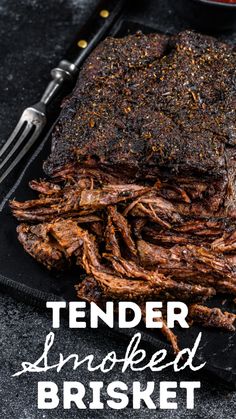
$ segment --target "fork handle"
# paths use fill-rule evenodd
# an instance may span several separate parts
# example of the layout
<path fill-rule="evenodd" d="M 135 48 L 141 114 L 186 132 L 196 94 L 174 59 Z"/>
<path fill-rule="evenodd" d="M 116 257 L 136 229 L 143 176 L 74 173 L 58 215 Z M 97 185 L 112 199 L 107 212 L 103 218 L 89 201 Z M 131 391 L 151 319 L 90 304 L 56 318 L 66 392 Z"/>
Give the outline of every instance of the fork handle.
<path fill-rule="evenodd" d="M 44 105 L 48 105 L 57 95 L 61 89 L 65 84 L 67 82 L 73 81 L 74 77 L 76 76 L 78 72 L 78 68 L 72 63 L 66 60 L 61 60 L 63 61 L 60 61 L 59 65 L 51 71 L 52 80 L 48 85 L 42 97 L 41 98 L 40 102 L 44 104 Z"/>
<path fill-rule="evenodd" d="M 101 39 L 105 36 L 112 25 L 118 18 L 124 7 L 127 0 L 100 0 L 98 7 L 77 36 L 76 40 L 67 54 L 68 59 L 60 61 L 59 65 L 51 71 L 52 80 L 46 89 L 40 101 L 42 105 L 48 105 L 58 94 L 63 86 L 68 82 L 73 81 L 78 73 L 80 67 L 89 54 L 96 46 Z"/>

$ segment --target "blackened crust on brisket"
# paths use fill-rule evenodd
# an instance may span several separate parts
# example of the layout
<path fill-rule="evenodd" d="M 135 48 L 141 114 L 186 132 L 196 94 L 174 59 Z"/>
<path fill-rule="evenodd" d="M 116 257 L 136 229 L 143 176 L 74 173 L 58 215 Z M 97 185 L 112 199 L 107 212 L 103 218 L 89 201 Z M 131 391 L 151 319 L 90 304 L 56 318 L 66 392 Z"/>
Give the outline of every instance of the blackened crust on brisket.
<path fill-rule="evenodd" d="M 148 174 L 154 176 L 164 168 L 171 172 L 206 173 L 218 176 L 224 175 L 227 168 L 227 149 L 231 147 L 230 162 L 232 155 L 232 150 L 236 143 L 236 77 L 235 62 L 236 54 L 231 47 L 209 37 L 187 31 L 172 37 L 157 34 L 145 35 L 140 33 L 121 39 L 107 38 L 92 54 L 83 67 L 76 87 L 71 96 L 64 101 L 60 119 L 53 133 L 52 152 L 44 167 L 47 174 L 52 175 L 68 164 L 78 162 L 80 167 L 95 165 L 115 173 L 122 171 L 129 176 L 139 177 Z"/>

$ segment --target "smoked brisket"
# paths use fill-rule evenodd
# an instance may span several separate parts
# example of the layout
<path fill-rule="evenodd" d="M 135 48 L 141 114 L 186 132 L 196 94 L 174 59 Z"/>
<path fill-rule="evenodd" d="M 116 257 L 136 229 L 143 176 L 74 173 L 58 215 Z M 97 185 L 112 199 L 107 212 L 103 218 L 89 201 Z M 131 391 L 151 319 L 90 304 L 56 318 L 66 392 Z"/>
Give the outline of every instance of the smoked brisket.
<path fill-rule="evenodd" d="M 233 300 L 236 295 L 236 199 L 235 195 L 236 121 L 236 54 L 233 48 L 213 38 L 186 31 L 175 36 L 137 34 L 121 39 L 108 38 L 96 48 L 84 65 L 73 93 L 64 101 L 61 115 L 53 133 L 51 154 L 44 165 L 45 172 L 50 176 L 50 180 L 31 181 L 30 186 L 39 194 L 34 200 L 23 202 L 11 201 L 11 207 L 14 215 L 21 223 L 17 228 L 19 240 L 29 254 L 49 269 L 68 269 L 75 264 L 78 270 L 78 284 L 76 288 L 78 297 L 101 305 L 108 300 L 128 300 L 137 302 L 142 308 L 145 301 L 156 299 L 169 300 L 181 300 L 189 305 L 189 321 L 233 331 L 236 314 L 206 307 L 207 301 L 215 296 Z M 162 331 L 177 352 L 177 339 L 164 325 Z"/>

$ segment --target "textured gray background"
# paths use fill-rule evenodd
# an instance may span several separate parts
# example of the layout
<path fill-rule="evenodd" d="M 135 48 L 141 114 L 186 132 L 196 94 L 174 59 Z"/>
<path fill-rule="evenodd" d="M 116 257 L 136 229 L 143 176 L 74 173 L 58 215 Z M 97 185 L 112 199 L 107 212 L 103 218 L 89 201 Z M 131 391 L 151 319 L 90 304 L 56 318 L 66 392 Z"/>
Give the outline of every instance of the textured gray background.
<path fill-rule="evenodd" d="M 75 409 L 68 411 L 59 408 L 55 411 L 43 412 L 37 410 L 37 380 L 53 380 L 61 386 L 63 381 L 81 380 L 85 384 L 92 380 L 114 381 L 124 379 L 116 369 L 109 377 L 99 374 L 89 374 L 85 368 L 76 373 L 67 368 L 59 375 L 52 372 L 45 375 L 25 375 L 19 378 L 11 378 L 12 374 L 19 370 L 22 361 L 34 361 L 42 352 L 45 336 L 51 329 L 50 315 L 13 300 L 4 294 L 0 294 L 0 418 L 9 419 L 22 419 L 51 418 L 55 419 L 131 417 L 142 418 L 183 418 L 230 419 L 236 418 L 236 394 L 223 388 L 216 382 L 202 377 L 202 389 L 196 393 L 196 409 L 192 412 L 185 409 L 185 399 L 182 392 L 178 392 L 179 407 L 177 411 L 150 411 L 144 408 L 138 411 L 130 409 L 118 412 L 111 411 L 87 412 L 79 412 Z M 48 79 L 49 71 L 62 56 L 81 23 L 89 14 L 96 1 L 92 0 L 0 0 L 0 144 L 5 141 L 22 109 L 36 100 Z M 56 333 L 56 340 L 54 354 L 61 352 L 68 355 L 77 351 L 83 357 L 89 353 L 96 353 L 98 360 L 103 358 L 104 354 L 115 348 L 120 356 L 124 353 L 127 344 L 119 337 L 110 332 L 105 334 L 98 331 L 91 332 L 84 330 L 77 332 L 69 330 L 64 320 L 62 326 Z M 169 0 L 146 0 L 144 10 L 136 15 L 136 20 L 161 29 L 176 30 L 186 27 L 186 23 L 180 21 L 172 12 Z M 157 374 L 146 372 L 141 374 L 128 373 L 124 376 L 129 387 L 134 380 L 142 381 L 144 386 L 147 381 L 156 381 L 157 385 L 160 380 L 180 380 L 196 378 L 186 374 L 175 375 L 168 372 Z"/>

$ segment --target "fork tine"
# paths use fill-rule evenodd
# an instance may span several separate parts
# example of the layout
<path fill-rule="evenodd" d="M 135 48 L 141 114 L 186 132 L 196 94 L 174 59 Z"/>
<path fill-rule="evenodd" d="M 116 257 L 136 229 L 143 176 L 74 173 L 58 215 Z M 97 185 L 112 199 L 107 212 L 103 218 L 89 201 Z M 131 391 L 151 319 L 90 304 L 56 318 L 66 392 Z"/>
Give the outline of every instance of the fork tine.
<path fill-rule="evenodd" d="M 24 123 L 28 123 L 26 121 L 22 121 L 22 117 L 21 117 L 18 123 L 7 141 L 4 145 L 0 150 L 0 158 L 3 155 L 14 141 L 14 140 L 20 133 L 24 125 Z"/>
<path fill-rule="evenodd" d="M 37 126 L 37 127 L 32 134 L 32 135 L 28 140 L 24 147 L 23 148 L 10 165 L 4 172 L 0 177 L 0 183 L 3 182 L 3 181 L 25 155 L 33 145 L 38 138 L 40 134 L 44 127 L 43 125 L 41 126 Z M 1 166 L 3 167 L 4 165 L 2 164 Z M 26 138 L 26 136 L 23 137 Z"/>
<path fill-rule="evenodd" d="M 27 136 L 33 128 L 34 126 L 36 130 L 36 128 L 34 125 L 28 122 L 15 145 L 12 148 L 5 158 L 0 164 L 0 170 L 4 167 L 9 160 L 14 154 L 18 149 L 22 143 L 23 143 Z"/>

